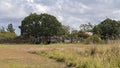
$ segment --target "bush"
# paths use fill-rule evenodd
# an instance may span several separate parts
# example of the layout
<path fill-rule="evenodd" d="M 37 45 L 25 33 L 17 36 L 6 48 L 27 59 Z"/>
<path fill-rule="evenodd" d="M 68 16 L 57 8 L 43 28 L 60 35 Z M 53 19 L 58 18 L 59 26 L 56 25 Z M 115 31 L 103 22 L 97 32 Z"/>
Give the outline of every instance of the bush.
<path fill-rule="evenodd" d="M 79 31 L 78 36 L 79 37 L 84 38 L 85 39 L 89 37 L 89 35 L 82 31 Z"/>
<path fill-rule="evenodd" d="M 93 44 L 103 43 L 103 41 L 101 39 L 98 35 L 94 35 L 92 36 L 91 36 L 84 40 L 84 41 L 86 44 L 95 43 Z"/>
<path fill-rule="evenodd" d="M 10 42 L 18 36 L 14 33 L 10 32 L 0 32 L 0 43 L 9 43 Z"/>
<path fill-rule="evenodd" d="M 0 38 L 14 38 L 18 36 L 14 33 L 8 32 L 0 32 Z"/>

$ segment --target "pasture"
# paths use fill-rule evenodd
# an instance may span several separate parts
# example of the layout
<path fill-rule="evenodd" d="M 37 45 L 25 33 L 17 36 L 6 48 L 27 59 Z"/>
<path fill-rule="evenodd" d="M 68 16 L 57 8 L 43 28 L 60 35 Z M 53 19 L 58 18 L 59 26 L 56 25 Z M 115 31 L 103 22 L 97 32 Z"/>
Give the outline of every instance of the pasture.
<path fill-rule="evenodd" d="M 25 44 L 0 44 L 0 68 L 49 68 L 47 67 L 52 68 L 120 68 L 120 47 L 118 43 L 110 44 L 88 44 L 90 45 L 83 44 L 64 44 L 60 43 L 62 44 L 55 44 L 45 45 L 39 44 L 41 45 Z"/>

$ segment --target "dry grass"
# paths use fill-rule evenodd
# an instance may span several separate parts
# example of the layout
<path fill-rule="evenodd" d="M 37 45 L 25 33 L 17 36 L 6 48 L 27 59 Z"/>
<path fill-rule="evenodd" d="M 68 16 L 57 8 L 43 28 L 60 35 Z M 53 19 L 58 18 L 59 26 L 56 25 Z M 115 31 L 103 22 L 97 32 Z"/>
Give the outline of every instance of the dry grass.
<path fill-rule="evenodd" d="M 39 49 L 39 46 L 33 45 L 29 45 L 29 47 L 26 43 L 26 45 L 13 45 L 4 44 L 0 45 L 0 68 L 49 68 L 47 67 L 52 68 L 64 68 L 65 66 L 64 64 L 60 63 L 55 63 L 57 62 L 53 60 L 45 57 L 32 54 L 29 54 L 28 51 L 35 50 Z"/>
<path fill-rule="evenodd" d="M 83 68 L 120 68 L 120 48 L 119 44 L 101 44 L 103 45 L 97 44 L 92 44 L 88 45 L 82 44 L 59 44 L 41 45 L 37 45 L 25 44 L 21 45 L 15 44 L 11 45 L 7 44 L 1 44 L 0 47 L 0 68 L 49 68 L 64 68 L 68 67 Z"/>
<path fill-rule="evenodd" d="M 66 66 L 70 67 L 81 68 L 120 68 L 120 49 L 119 44 L 110 44 L 106 45 L 108 44 L 96 45 L 98 44 L 94 45 L 94 44 L 89 45 L 79 44 L 81 45 L 77 44 L 70 44 L 70 46 L 69 46 L 65 44 L 63 45 L 55 46 L 51 46 L 43 47 L 42 49 L 35 51 L 36 50 L 30 51 L 29 52 L 29 53 L 38 55 L 42 56 L 41 55 L 49 58 L 52 59 L 56 60 L 56 62 L 62 62 L 66 64 Z"/>

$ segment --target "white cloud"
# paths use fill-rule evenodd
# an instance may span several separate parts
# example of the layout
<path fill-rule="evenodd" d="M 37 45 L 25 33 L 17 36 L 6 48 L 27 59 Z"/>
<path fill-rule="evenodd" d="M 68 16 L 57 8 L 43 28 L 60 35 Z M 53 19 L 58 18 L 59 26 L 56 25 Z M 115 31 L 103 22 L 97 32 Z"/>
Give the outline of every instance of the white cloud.
<path fill-rule="evenodd" d="M 7 17 L 14 18 L 20 18 L 25 16 L 26 15 L 28 14 L 24 11 L 24 5 L 21 5 L 19 6 L 14 3 L 10 0 L 6 1 L 1 1 L 0 4 L 0 9 L 1 7 L 0 12 L 2 18 L 9 18 Z"/>
<path fill-rule="evenodd" d="M 27 2 L 33 3 L 35 1 L 33 0 L 27 0 Z"/>
<path fill-rule="evenodd" d="M 28 15 L 32 12 L 41 13 L 46 13 L 56 16 L 61 23 L 62 21 L 62 24 L 69 25 L 74 28 L 78 29 L 79 25 L 82 23 L 86 23 L 91 22 L 95 24 L 98 23 L 107 17 L 114 19 L 120 20 L 118 19 L 120 19 L 119 14 L 120 16 L 120 10 L 119 3 L 120 5 L 120 0 L 1 0 L 0 3 L 0 25 L 1 25 L 5 24 L 1 22 L 6 22 L 7 24 L 10 20 L 10 22 L 14 22 L 18 23 L 14 25 L 18 26 L 20 24 L 20 20 L 24 18 L 24 17 Z"/>
<path fill-rule="evenodd" d="M 49 8 L 48 8 L 45 6 L 43 6 L 39 4 L 36 4 L 32 7 L 34 8 L 34 12 L 41 13 L 46 13 Z"/>
<path fill-rule="evenodd" d="M 120 10 L 115 10 L 114 12 L 113 10 L 113 14 L 120 14 Z"/>
<path fill-rule="evenodd" d="M 12 9 L 13 9 L 13 5 L 11 3 L 2 1 L 1 3 L 0 1 L 0 12 L 2 13 L 7 12 Z"/>

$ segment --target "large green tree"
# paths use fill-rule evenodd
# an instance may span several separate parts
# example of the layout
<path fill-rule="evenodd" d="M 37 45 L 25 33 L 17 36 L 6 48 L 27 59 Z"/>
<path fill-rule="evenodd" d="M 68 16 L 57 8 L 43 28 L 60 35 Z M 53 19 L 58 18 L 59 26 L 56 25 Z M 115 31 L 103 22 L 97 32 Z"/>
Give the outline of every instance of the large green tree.
<path fill-rule="evenodd" d="M 39 14 L 41 15 L 34 13 L 32 14 L 28 15 L 30 16 L 25 17 L 21 24 L 20 28 L 21 30 L 21 35 L 24 36 L 30 37 L 30 36 L 34 37 L 45 36 L 57 36 L 62 34 L 62 24 L 56 19 L 57 18 L 49 14 L 43 13 L 45 14 Z"/>
<path fill-rule="evenodd" d="M 119 38 L 120 34 L 120 22 L 107 18 L 108 19 L 106 19 L 99 24 L 97 25 L 93 28 L 93 33 L 95 34 L 99 34 L 97 35 L 101 36 L 102 39 L 114 39 Z"/>
<path fill-rule="evenodd" d="M 57 18 L 53 16 L 48 14 L 42 14 L 40 15 L 41 21 L 41 27 L 42 31 L 41 29 L 42 33 L 39 35 L 46 36 L 57 36 L 62 34 L 62 24 L 56 19 Z"/>
<path fill-rule="evenodd" d="M 28 38 L 29 36 L 37 36 L 38 35 L 38 33 L 41 30 L 36 28 L 38 28 L 40 27 L 40 23 L 39 22 L 40 19 L 39 19 L 39 15 L 37 15 L 35 12 L 34 14 L 30 14 L 30 15 L 24 18 L 21 24 L 21 26 L 18 27 L 21 29 L 21 36 L 27 36 Z M 37 29 L 37 30 L 36 29 Z"/>

